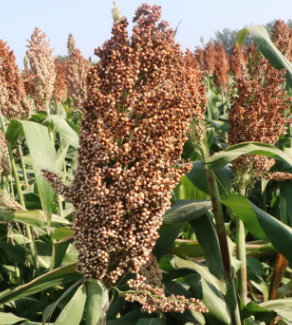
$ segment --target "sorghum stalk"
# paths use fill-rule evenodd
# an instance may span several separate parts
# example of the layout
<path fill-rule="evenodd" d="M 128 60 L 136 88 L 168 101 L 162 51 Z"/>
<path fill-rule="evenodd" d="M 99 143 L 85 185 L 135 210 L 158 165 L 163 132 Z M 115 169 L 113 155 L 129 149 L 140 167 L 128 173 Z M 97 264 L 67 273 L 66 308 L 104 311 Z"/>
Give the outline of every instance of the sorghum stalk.
<path fill-rule="evenodd" d="M 206 169 L 209 190 L 212 203 L 212 207 L 215 220 L 216 228 L 220 247 L 223 264 L 225 272 L 227 287 L 229 287 L 233 298 L 233 310 L 231 310 L 232 325 L 240 325 L 241 323 L 237 298 L 236 290 L 234 282 L 234 276 L 231 265 L 230 259 L 230 255 L 226 233 L 224 216 L 222 208 L 220 196 L 216 179 L 214 172 L 212 170 Z"/>

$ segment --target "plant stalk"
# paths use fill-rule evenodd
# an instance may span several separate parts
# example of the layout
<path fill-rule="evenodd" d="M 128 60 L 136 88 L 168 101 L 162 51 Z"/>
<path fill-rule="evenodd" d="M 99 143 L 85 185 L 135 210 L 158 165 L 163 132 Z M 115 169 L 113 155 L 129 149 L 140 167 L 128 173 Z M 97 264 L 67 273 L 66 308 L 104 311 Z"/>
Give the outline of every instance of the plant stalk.
<path fill-rule="evenodd" d="M 240 297 L 242 300 L 245 305 L 247 302 L 247 296 L 248 292 L 247 287 L 247 272 L 246 253 L 245 232 L 245 227 L 242 221 L 239 217 L 236 217 L 236 255 L 237 259 L 241 262 L 241 268 L 239 271 L 239 289 Z"/>
<path fill-rule="evenodd" d="M 214 215 L 217 233 L 221 252 L 222 260 L 224 268 L 226 281 L 229 288 L 233 297 L 233 306 L 231 307 L 231 311 L 232 325 L 241 325 L 241 321 L 240 317 L 238 304 L 236 290 L 234 282 L 234 276 L 233 271 L 231 267 L 230 254 L 228 244 L 227 235 L 225 227 L 225 223 L 224 216 L 222 208 L 220 196 L 217 183 L 214 172 L 212 170 L 206 169 L 209 191 L 212 203 L 212 207 Z"/>

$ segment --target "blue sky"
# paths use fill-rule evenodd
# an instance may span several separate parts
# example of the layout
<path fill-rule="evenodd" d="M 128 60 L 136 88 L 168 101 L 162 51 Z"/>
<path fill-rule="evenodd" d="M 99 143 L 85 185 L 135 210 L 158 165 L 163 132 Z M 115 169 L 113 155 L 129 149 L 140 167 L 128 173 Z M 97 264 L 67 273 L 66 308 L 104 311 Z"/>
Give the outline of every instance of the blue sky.
<path fill-rule="evenodd" d="M 31 35 L 35 27 L 40 28 L 51 41 L 51 46 L 54 50 L 54 55 L 67 55 L 66 45 L 69 32 L 73 34 L 76 40 L 76 44 L 86 58 L 92 56 L 94 61 L 93 50 L 110 37 L 112 22 L 111 14 L 112 1 L 102 0 L 0 0 L 1 15 L 0 22 L 0 39 L 7 41 L 10 48 L 14 50 L 17 58 L 17 62 L 21 68 L 26 49 L 27 40 Z M 157 4 L 162 6 L 162 19 L 168 20 L 173 29 L 181 22 L 175 39 L 180 43 L 183 49 L 187 47 L 192 50 L 199 45 L 201 35 L 206 41 L 215 36 L 215 31 L 221 31 L 225 28 L 239 29 L 252 24 L 265 24 L 275 19 L 292 19 L 292 1 L 286 0 L 207 0 L 182 0 L 178 1 L 172 0 L 148 0 L 149 5 Z M 136 0 L 117 0 L 121 12 L 131 21 L 137 7 L 144 1 Z"/>

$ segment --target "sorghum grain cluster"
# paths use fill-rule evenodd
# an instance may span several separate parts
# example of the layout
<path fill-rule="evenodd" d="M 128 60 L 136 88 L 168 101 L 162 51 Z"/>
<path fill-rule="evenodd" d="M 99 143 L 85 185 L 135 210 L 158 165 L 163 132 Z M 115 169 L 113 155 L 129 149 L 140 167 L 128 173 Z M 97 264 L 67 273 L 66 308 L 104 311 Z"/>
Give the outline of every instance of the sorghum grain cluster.
<path fill-rule="evenodd" d="M 66 63 L 66 81 L 68 89 L 68 95 L 72 98 L 74 105 L 77 109 L 81 108 L 87 97 L 86 86 L 86 81 L 87 75 L 89 68 L 89 62 L 82 56 L 81 51 L 77 48 L 75 46 L 76 43 L 71 33 L 68 39 L 68 47 L 69 59 Z"/>
<path fill-rule="evenodd" d="M 112 31 L 113 36 L 100 48 L 96 49 L 95 54 L 101 59 L 89 71 L 87 81 L 87 91 L 88 97 L 83 108 L 83 116 L 80 131 L 79 165 L 71 189 L 62 185 L 58 177 L 52 173 L 44 172 L 44 176 L 52 183 L 53 187 L 71 198 L 76 209 L 73 224 L 76 246 L 79 251 L 78 264 L 78 271 L 89 277 L 101 279 L 106 285 L 111 286 L 126 272 L 136 273 L 149 259 L 150 254 L 158 236 L 157 230 L 162 225 L 162 216 L 170 207 L 171 191 L 179 181 L 182 175 L 191 169 L 191 165 L 180 165 L 180 157 L 186 137 L 186 133 L 194 115 L 199 119 L 204 119 L 204 112 L 201 106 L 199 72 L 194 68 L 188 67 L 178 44 L 174 43 L 174 31 L 169 29 L 166 21 L 160 21 L 161 7 L 144 4 L 136 11 L 132 36 L 128 37 L 126 17 L 114 24 Z M 197 132 L 201 132 L 200 124 Z"/>
<path fill-rule="evenodd" d="M 14 55 L 13 51 L 10 51 L 8 46 L 4 41 L 0 40 L 0 106 L 1 112 L 7 119 L 24 117 L 26 118 L 30 116 L 31 109 L 31 105 L 26 99 L 26 95 L 23 82 L 22 82 L 18 67 L 16 64 L 16 59 Z"/>
<path fill-rule="evenodd" d="M 46 102 L 50 100 L 53 93 L 56 76 L 54 60 L 52 56 L 53 49 L 50 48 L 49 41 L 45 40 L 47 34 L 41 33 L 41 29 L 35 28 L 30 40 L 28 40 L 29 44 L 26 54 L 29 60 L 30 66 L 30 74 L 35 77 L 33 78 L 34 90 L 34 98 L 35 104 L 38 110 L 42 111 L 46 111 Z"/>
<path fill-rule="evenodd" d="M 254 141 L 274 145 L 280 134 L 285 133 L 285 124 L 291 123 L 291 120 L 285 118 L 283 112 L 290 107 L 290 100 L 286 97 L 286 93 L 283 88 L 285 71 L 278 71 L 271 66 L 266 59 L 260 57 L 259 53 L 255 53 L 253 48 L 249 48 L 249 54 L 253 68 L 235 79 L 236 80 L 237 96 L 234 98 L 232 107 L 229 112 L 229 121 L 230 125 L 229 134 L 229 144 L 231 145 L 243 142 Z M 233 168 L 236 170 L 242 169 L 247 170 L 253 169 L 253 173 L 256 177 L 260 177 L 272 167 L 275 161 L 264 156 L 257 155 L 253 156 L 244 155 L 233 162 Z M 253 52 L 256 55 L 252 56 Z"/>

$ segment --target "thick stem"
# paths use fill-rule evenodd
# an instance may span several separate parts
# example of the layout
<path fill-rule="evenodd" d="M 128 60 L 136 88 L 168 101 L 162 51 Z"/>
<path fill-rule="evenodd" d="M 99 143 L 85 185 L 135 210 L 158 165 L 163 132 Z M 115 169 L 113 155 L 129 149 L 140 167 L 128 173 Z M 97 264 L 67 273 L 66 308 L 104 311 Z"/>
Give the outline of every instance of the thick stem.
<path fill-rule="evenodd" d="M 241 268 L 239 271 L 239 290 L 240 296 L 244 304 L 248 303 L 247 302 L 247 292 L 248 294 L 247 285 L 247 272 L 246 253 L 245 232 L 245 228 L 243 223 L 242 220 L 237 217 L 236 218 L 236 256 L 239 261 L 241 261 Z"/>
<path fill-rule="evenodd" d="M 231 308 L 232 325 L 240 325 L 241 323 L 237 298 L 236 290 L 234 282 L 234 276 L 233 271 L 231 267 L 229 247 L 228 246 L 227 233 L 226 233 L 224 216 L 222 208 L 220 196 L 214 172 L 207 169 L 206 172 L 207 174 L 208 184 L 212 205 L 216 226 L 217 233 L 220 247 L 223 264 L 225 272 L 225 276 L 230 293 L 233 298 L 233 305 Z"/>

